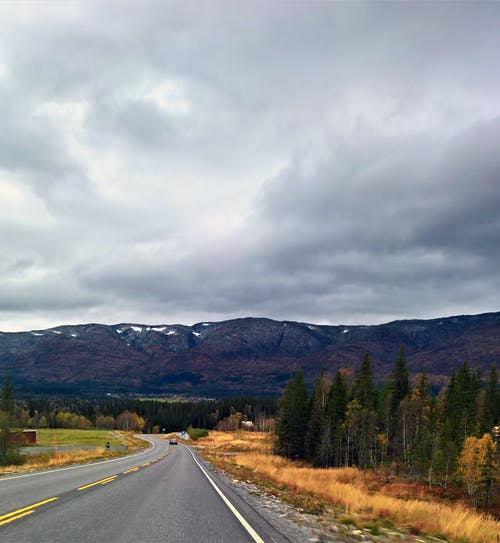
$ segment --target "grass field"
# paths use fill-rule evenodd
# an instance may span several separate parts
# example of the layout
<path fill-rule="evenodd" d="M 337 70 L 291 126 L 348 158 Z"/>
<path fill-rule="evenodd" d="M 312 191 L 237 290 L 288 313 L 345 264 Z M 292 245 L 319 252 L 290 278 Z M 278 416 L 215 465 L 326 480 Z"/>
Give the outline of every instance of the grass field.
<path fill-rule="evenodd" d="M 104 430 L 96 430 L 92 429 L 88 430 L 64 429 L 39 429 L 37 432 L 37 446 L 54 446 L 55 437 L 57 437 L 57 445 L 92 446 L 105 446 L 106 442 L 109 442 L 111 446 L 117 446 L 122 445 L 121 441 L 116 437 L 114 431 Z"/>
<path fill-rule="evenodd" d="M 428 497 L 403 499 L 388 494 L 387 489 L 374 487 L 375 476 L 369 472 L 364 472 L 355 468 L 341 468 L 317 469 L 276 456 L 272 452 L 272 436 L 268 434 L 240 432 L 234 433 L 210 432 L 209 437 L 201 439 L 196 443 L 203 447 L 205 457 L 217 466 L 242 479 L 249 479 L 311 512 L 321 513 L 326 504 L 338 510 L 337 515 L 341 522 L 347 518 L 358 526 L 379 531 L 390 522 L 409 534 L 438 536 L 459 543 L 495 543 L 500 540 L 500 523 L 490 516 L 481 514 L 459 503 L 451 504 L 432 500 Z"/>
<path fill-rule="evenodd" d="M 102 460 L 130 454 L 135 451 L 150 447 L 147 442 L 134 437 L 133 432 L 98 430 L 38 429 L 37 445 L 53 447 L 54 443 L 54 436 L 57 436 L 57 446 L 69 445 L 87 447 L 95 447 L 95 449 L 85 450 L 59 450 L 57 456 L 52 452 L 47 452 L 25 455 L 23 464 L 17 465 L 0 466 L 0 476 L 4 474 L 50 468 Z M 111 446 L 126 446 L 126 451 L 105 449 L 105 445 L 108 440 Z"/>

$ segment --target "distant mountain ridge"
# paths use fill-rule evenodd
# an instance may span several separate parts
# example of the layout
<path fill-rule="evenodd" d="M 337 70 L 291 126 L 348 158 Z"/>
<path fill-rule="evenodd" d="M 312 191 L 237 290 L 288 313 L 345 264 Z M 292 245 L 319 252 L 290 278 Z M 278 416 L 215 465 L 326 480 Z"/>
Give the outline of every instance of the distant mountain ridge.
<path fill-rule="evenodd" d="M 129 323 L 113 325 L 90 324 L 62 326 L 45 330 L 9 333 L 0 331 L 0 378 L 8 374 L 18 389 L 27 392 L 102 394 L 108 392 L 177 393 L 220 396 L 243 394 L 262 395 L 279 394 L 294 371 L 299 367 L 304 370 L 306 381 L 311 384 L 322 368 L 332 374 L 341 367 L 357 369 L 366 351 L 370 354 L 376 378 L 382 380 L 391 371 L 400 346 L 404 345 L 411 373 L 418 373 L 425 366 L 434 382 L 442 382 L 462 361 L 468 361 L 471 366 L 485 369 L 500 361 L 500 312 L 469 316 L 458 316 L 427 320 L 402 320 L 379 325 L 359 326 L 330 326 L 252 317 L 218 322 L 204 322 L 189 326 L 177 324 L 146 325 Z"/>

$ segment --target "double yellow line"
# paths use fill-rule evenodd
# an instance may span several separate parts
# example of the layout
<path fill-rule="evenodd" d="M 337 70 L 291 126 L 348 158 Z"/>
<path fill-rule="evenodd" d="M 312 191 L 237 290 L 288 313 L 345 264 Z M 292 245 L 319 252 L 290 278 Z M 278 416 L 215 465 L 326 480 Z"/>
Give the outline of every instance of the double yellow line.
<path fill-rule="evenodd" d="M 52 502 L 59 499 L 58 497 L 54 497 L 45 500 L 17 510 L 6 514 L 0 517 L 0 526 L 2 526 L 16 520 L 34 513 L 36 508 L 47 503 Z"/>
<path fill-rule="evenodd" d="M 0 526 L 4 525 L 32 514 L 35 512 L 36 508 L 59 499 L 59 497 L 53 497 L 48 499 L 47 499 L 25 507 L 0 516 Z M 75 490 L 82 491 L 95 486 L 107 484 L 115 480 L 118 476 L 118 474 L 111 476 L 89 484 L 80 487 Z M 171 452 L 169 449 L 169 452 L 157 458 L 138 466 L 134 467 L 123 472 L 125 474 L 139 471 L 140 467 L 145 467 L 164 458 Z"/>
<path fill-rule="evenodd" d="M 95 482 L 78 488 L 75 490 L 81 491 L 92 487 L 98 485 L 103 485 L 108 483 L 111 482 L 116 479 L 118 475 L 114 475 L 114 476 L 109 477 Z"/>

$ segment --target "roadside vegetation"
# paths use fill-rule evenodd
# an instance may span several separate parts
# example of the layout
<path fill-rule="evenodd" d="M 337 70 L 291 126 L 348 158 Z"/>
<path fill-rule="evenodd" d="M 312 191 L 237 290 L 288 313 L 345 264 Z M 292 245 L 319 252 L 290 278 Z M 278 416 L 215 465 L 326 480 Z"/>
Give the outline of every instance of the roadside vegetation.
<path fill-rule="evenodd" d="M 432 388 L 425 371 L 411 380 L 405 353 L 402 347 L 392 372 L 381 386 L 375 382 L 369 354 L 365 358 L 357 371 L 341 370 L 331 378 L 323 371 L 309 395 L 300 369 L 291 379 L 280 400 L 278 415 L 268 434 L 246 433 L 238 429 L 253 429 L 242 413 L 234 411 L 216 427 L 228 433 L 210 433 L 209 438 L 199 440 L 210 460 L 223 469 L 268 486 L 307 510 L 321 514 L 328 507 L 339 507 L 344 520 L 369 528 L 375 533 L 388 525 L 396 524 L 412 534 L 430 534 L 462 543 L 488 543 L 500 541 L 499 451 L 497 445 L 500 434 L 500 393 L 496 367 L 492 366 L 483 380 L 479 370 L 474 370 L 464 363 L 454 371 L 446 387 Z"/>
<path fill-rule="evenodd" d="M 188 434 L 190 439 L 194 441 L 195 441 L 203 437 L 207 437 L 209 434 L 208 430 L 207 430 L 203 428 L 194 428 L 190 426 L 187 430 L 187 434 Z"/>
<path fill-rule="evenodd" d="M 491 516 L 483 514 L 461 503 L 451 504 L 434 496 L 425 485 L 407 485 L 401 479 L 397 485 L 389 484 L 384 476 L 352 467 L 342 468 L 315 468 L 302 461 L 292 461 L 274 454 L 274 435 L 266 433 L 237 431 L 233 433 L 225 432 L 210 432 L 209 436 L 198 440 L 197 445 L 206 459 L 241 480 L 249 480 L 258 484 L 268 492 L 277 495 L 309 512 L 322 517 L 328 511 L 334 515 L 339 525 L 349 524 L 368 529 L 375 534 L 398 527 L 409 534 L 437 536 L 461 543 L 495 543 L 500 532 L 500 523 Z"/>
<path fill-rule="evenodd" d="M 90 449 L 82 448 L 81 449 L 52 451 L 21 455 L 17 448 L 13 448 L 14 455 L 7 458 L 5 464 L 0 466 L 0 475 L 16 472 L 31 471 L 109 459 L 130 454 L 148 447 L 148 442 L 135 438 L 133 432 L 120 431 L 110 432 L 102 430 L 67 430 L 56 429 L 52 430 L 43 430 L 41 437 L 41 442 L 36 445 L 54 448 L 55 442 L 58 446 L 94 447 Z M 105 443 L 110 443 L 110 447 L 123 446 L 123 450 L 116 450 L 106 448 Z"/>
<path fill-rule="evenodd" d="M 346 370 L 337 372 L 331 382 L 324 372 L 318 378 L 309 397 L 300 370 L 290 381 L 281 399 L 279 415 L 276 422 L 275 453 L 290 460 L 304 460 L 314 467 L 355 467 L 380 473 L 387 477 L 425 484 L 451 497 L 460 489 L 471 505 L 494 513 L 500 507 L 497 439 L 500 432 L 500 394 L 496 367 L 492 366 L 484 382 L 479 372 L 464 363 L 451 375 L 448 386 L 433 392 L 426 374 L 417 375 L 412 384 L 402 348 L 393 371 L 380 389 L 374 381 L 369 355 L 353 375 Z"/>

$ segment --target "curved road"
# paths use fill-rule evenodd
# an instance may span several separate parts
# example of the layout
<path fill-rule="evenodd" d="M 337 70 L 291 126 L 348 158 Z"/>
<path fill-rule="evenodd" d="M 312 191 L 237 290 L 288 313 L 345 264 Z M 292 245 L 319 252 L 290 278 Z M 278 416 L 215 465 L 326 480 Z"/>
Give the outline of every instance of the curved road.
<path fill-rule="evenodd" d="M 181 445 L 169 447 L 168 442 L 148 436 L 142 436 L 152 444 L 151 448 L 136 455 L 88 465 L 0 478 L 0 539 L 1 543 L 114 542 L 174 542 L 255 543 L 270 542 L 283 543 L 287 540 L 252 509 L 228 487 L 210 476 L 203 464 L 188 448 Z"/>

